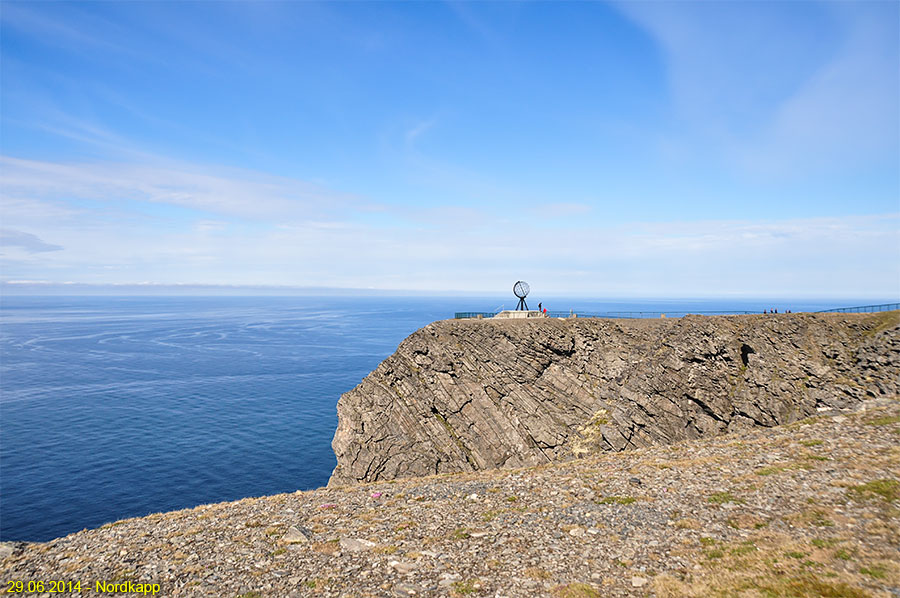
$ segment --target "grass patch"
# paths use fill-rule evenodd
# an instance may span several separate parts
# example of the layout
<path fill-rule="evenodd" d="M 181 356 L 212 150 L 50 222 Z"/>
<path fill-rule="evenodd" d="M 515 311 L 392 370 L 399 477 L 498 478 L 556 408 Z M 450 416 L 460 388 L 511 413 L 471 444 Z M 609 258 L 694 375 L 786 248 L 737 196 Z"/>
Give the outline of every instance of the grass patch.
<path fill-rule="evenodd" d="M 882 565 L 872 565 L 869 567 L 864 567 L 860 568 L 860 573 L 867 575 L 876 579 L 886 579 L 886 568 Z"/>
<path fill-rule="evenodd" d="M 653 578 L 651 588 L 658 598 L 752 598 L 872 598 L 870 593 L 858 585 L 861 579 L 842 564 L 837 570 L 828 566 L 830 559 L 820 552 L 813 556 L 786 533 L 766 533 L 752 539 L 739 542 L 716 542 L 713 547 L 711 539 L 701 539 L 701 544 L 707 546 L 694 553 L 698 566 L 688 577 L 664 572 Z M 832 546 L 841 540 L 825 538 L 816 543 L 823 547 Z M 877 564 L 866 569 L 888 575 L 887 566 L 879 568 Z"/>
<path fill-rule="evenodd" d="M 526 577 L 537 580 L 542 580 L 549 579 L 552 575 L 547 571 L 538 567 L 530 567 L 524 570 L 524 574 Z"/>
<path fill-rule="evenodd" d="M 834 527 L 835 525 L 834 521 L 829 518 L 830 513 L 823 509 L 812 509 L 803 512 L 797 519 L 802 523 L 819 527 Z"/>
<path fill-rule="evenodd" d="M 451 591 L 453 595 L 462 596 L 469 595 L 477 592 L 480 587 L 480 583 L 474 579 L 456 581 L 451 584 Z"/>
<path fill-rule="evenodd" d="M 887 416 L 883 417 L 877 418 L 865 422 L 870 425 L 888 425 L 893 424 L 900 423 L 900 416 Z"/>
<path fill-rule="evenodd" d="M 742 499 L 734 497 L 731 493 L 726 491 L 727 492 L 721 492 L 715 493 L 711 495 L 707 498 L 707 501 L 714 504 L 722 504 L 730 502 L 737 503 L 742 503 L 746 502 Z"/>
<path fill-rule="evenodd" d="M 869 498 L 875 496 L 879 496 L 889 502 L 900 499 L 900 482 L 892 479 L 880 479 L 860 485 L 849 487 L 848 490 L 858 498 Z"/>
<path fill-rule="evenodd" d="M 311 545 L 312 550 L 319 553 L 332 555 L 340 551 L 339 539 L 334 539 L 324 542 L 318 542 Z"/>
<path fill-rule="evenodd" d="M 820 440 L 804 440 L 806 441 L 802 441 L 799 443 L 805 447 L 809 447 L 818 446 L 824 444 L 824 441 Z"/>
<path fill-rule="evenodd" d="M 674 523 L 676 529 L 700 529 L 701 525 L 700 521 L 694 518 L 682 518 Z"/>
<path fill-rule="evenodd" d="M 762 590 L 764 596 L 775 598 L 789 597 L 804 598 L 870 598 L 870 594 L 861 588 L 855 587 L 843 582 L 833 582 L 820 579 L 812 575 L 808 574 L 780 580 L 775 579 L 755 587 Z"/>
<path fill-rule="evenodd" d="M 617 496 L 607 496 L 609 497 L 604 497 L 595 501 L 599 504 L 615 504 L 626 505 L 634 503 L 636 500 L 636 498 L 628 496 L 623 497 Z"/>
<path fill-rule="evenodd" d="M 470 535 L 465 528 L 456 528 L 449 536 L 449 538 L 456 541 L 463 540 L 470 538 Z"/>
<path fill-rule="evenodd" d="M 786 470 L 786 467 L 774 466 L 769 466 L 756 470 L 754 473 L 759 476 L 766 476 L 782 472 Z"/>
<path fill-rule="evenodd" d="M 749 554 L 758 550 L 755 544 L 751 541 L 746 541 L 740 545 L 729 550 L 729 554 L 736 556 L 741 556 Z"/>
<path fill-rule="evenodd" d="M 818 548 L 830 548 L 836 545 L 842 541 L 836 538 L 816 538 L 811 541 L 812 545 Z"/>
<path fill-rule="evenodd" d="M 589 584 L 577 582 L 564 585 L 556 586 L 552 591 L 552 595 L 556 598 L 599 598 L 603 595 Z"/>
<path fill-rule="evenodd" d="M 834 555 L 837 559 L 848 561 L 852 558 L 852 554 L 847 550 L 842 548 L 836 551 Z"/>

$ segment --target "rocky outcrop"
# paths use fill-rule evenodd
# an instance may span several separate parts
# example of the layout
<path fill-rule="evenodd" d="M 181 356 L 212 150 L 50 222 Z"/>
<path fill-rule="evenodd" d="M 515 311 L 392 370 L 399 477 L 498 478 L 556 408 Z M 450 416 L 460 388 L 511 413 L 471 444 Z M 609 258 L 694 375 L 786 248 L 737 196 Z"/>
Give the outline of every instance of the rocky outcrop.
<path fill-rule="evenodd" d="M 849 407 L 871 397 L 897 395 L 900 372 L 900 311 L 871 314 L 801 314 L 699 317 L 663 320 L 552 319 L 508 320 L 451 320 L 432 323 L 404 340 L 396 352 L 338 402 L 339 425 L 333 443 L 338 462 L 330 485 L 441 473 L 536 465 L 599 451 L 615 451 L 724 433 L 737 429 L 781 425 L 815 414 L 817 409 Z"/>

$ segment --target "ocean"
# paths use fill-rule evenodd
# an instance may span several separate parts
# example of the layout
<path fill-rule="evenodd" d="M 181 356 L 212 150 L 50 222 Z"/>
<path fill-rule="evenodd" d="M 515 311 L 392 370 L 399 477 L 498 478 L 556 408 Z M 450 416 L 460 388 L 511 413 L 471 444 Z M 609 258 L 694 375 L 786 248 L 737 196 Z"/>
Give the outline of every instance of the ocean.
<path fill-rule="evenodd" d="M 456 311 L 491 311 L 515 307 L 515 299 L 402 297 L 5 297 L 0 302 L 0 540 L 43 541 L 120 519 L 215 502 L 315 488 L 325 485 L 336 462 L 330 444 L 337 423 L 336 404 L 341 394 L 353 388 L 412 332 L 434 320 L 452 318 Z M 797 311 L 824 309 L 853 303 L 761 301 L 593 301 L 556 299 L 544 301 L 555 310 L 612 311 L 753 310 L 775 307 Z"/>

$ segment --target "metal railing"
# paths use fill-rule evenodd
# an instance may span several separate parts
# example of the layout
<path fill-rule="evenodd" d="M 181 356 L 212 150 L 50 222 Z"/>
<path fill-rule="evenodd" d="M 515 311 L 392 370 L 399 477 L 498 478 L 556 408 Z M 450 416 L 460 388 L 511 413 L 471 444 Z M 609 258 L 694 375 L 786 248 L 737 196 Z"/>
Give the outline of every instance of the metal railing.
<path fill-rule="evenodd" d="M 815 313 L 863 313 L 887 311 L 900 310 L 900 303 L 887 303 L 885 304 L 881 304 L 861 306 L 834 308 L 835 309 L 822 310 Z"/>
<path fill-rule="evenodd" d="M 615 311 L 592 313 L 581 312 L 570 310 L 569 312 L 553 311 L 548 311 L 547 316 L 555 318 L 575 317 L 582 318 L 610 318 L 633 319 L 650 318 L 673 317 L 682 317 L 688 315 L 743 315 L 759 313 L 755 311 L 737 310 L 697 311 L 693 310 L 681 311 Z"/>
<path fill-rule="evenodd" d="M 553 318 L 604 318 L 627 319 L 656 318 L 679 318 L 688 315 L 702 315 L 706 316 L 719 315 L 743 315 L 760 314 L 760 311 L 739 310 L 689 311 L 611 311 L 590 313 L 570 310 L 568 311 L 548 311 L 547 316 Z M 861 313 L 900 310 L 900 303 L 888 303 L 884 304 L 837 308 L 819 311 L 814 313 Z M 455 312 L 455 319 L 482 318 L 493 318 L 500 310 L 493 312 Z"/>
<path fill-rule="evenodd" d="M 566 318 L 570 317 L 585 318 L 623 318 L 627 319 L 673 317 L 682 317 L 686 315 L 742 315 L 760 313 L 755 311 L 735 310 L 713 311 L 671 311 L 667 312 L 635 311 L 617 311 L 590 313 L 572 310 L 568 311 L 548 311 L 546 316 L 553 318 Z M 455 312 L 455 319 L 482 318 L 493 318 L 498 312 Z"/>

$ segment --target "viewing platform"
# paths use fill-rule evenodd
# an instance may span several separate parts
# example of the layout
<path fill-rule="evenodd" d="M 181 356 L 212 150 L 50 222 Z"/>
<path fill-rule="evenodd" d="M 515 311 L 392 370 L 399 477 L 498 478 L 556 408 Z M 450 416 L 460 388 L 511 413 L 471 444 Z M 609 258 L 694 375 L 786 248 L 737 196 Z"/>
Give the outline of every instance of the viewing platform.
<path fill-rule="evenodd" d="M 541 311 L 533 310 L 503 310 L 493 315 L 492 317 L 498 319 L 510 319 L 533 318 L 546 317 Z"/>
<path fill-rule="evenodd" d="M 759 311 L 737 310 L 725 310 L 683 311 L 673 310 L 665 312 L 655 311 L 613 311 L 594 313 L 589 313 L 572 310 L 566 311 L 548 311 L 544 313 L 537 310 L 500 310 L 493 312 L 455 312 L 454 319 L 484 319 L 488 318 L 511 319 L 538 318 L 544 317 L 555 318 L 623 318 L 627 319 L 646 318 L 677 318 L 689 315 L 748 315 L 755 314 L 766 315 Z M 887 303 L 883 304 L 836 308 L 818 311 L 814 313 L 867 313 L 900 310 L 900 303 Z"/>

